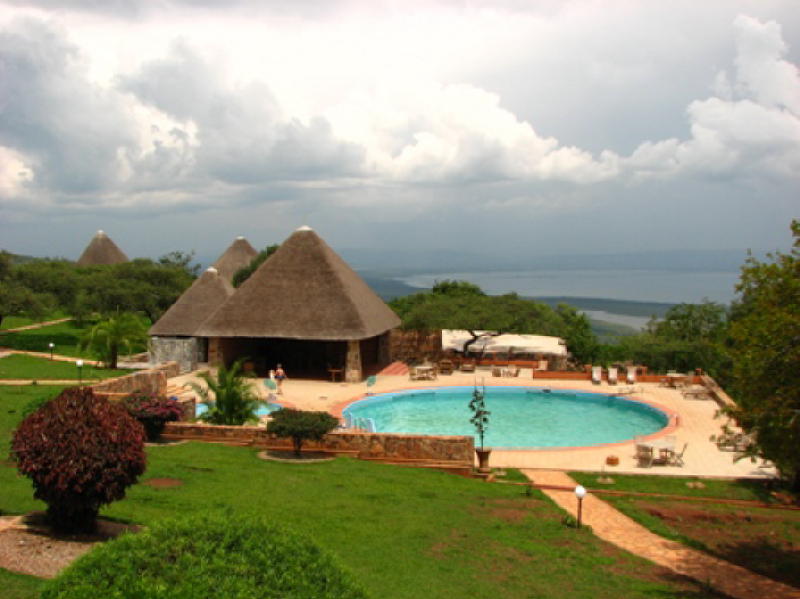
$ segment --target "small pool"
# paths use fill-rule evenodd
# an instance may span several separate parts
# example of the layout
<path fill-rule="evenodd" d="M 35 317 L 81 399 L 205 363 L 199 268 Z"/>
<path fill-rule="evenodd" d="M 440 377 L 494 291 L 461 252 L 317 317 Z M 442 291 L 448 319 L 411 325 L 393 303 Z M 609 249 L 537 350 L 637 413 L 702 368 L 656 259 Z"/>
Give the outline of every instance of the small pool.
<path fill-rule="evenodd" d="M 486 387 L 486 407 L 491 412 L 485 445 L 497 448 L 536 448 L 590 446 L 625 441 L 637 435 L 647 435 L 659 431 L 670 422 L 665 412 L 645 403 L 613 395 L 567 390 L 547 390 L 535 387 L 504 387 Z M 344 412 L 345 418 L 371 419 L 377 432 L 448 435 L 474 435 L 474 428 L 470 423 L 471 412 L 468 407 L 474 387 L 464 387 L 445 387 L 397 392 L 372 396 L 349 405 Z"/>
<path fill-rule="evenodd" d="M 255 412 L 255 416 L 259 417 L 267 415 L 281 408 L 281 405 L 276 403 L 259 403 L 258 407 Z M 197 402 L 195 410 L 195 417 L 198 418 L 208 411 L 208 406 L 203 403 Z"/>

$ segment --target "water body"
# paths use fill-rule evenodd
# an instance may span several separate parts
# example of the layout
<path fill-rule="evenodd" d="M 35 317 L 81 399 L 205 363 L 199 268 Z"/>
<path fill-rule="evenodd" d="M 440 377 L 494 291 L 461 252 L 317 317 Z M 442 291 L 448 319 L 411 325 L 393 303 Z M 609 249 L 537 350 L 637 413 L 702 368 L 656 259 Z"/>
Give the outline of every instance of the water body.
<path fill-rule="evenodd" d="M 698 303 L 706 299 L 727 304 L 734 298 L 734 287 L 739 277 L 739 271 L 704 271 L 633 269 L 594 269 L 581 270 L 570 269 L 556 270 L 539 269 L 531 270 L 477 272 L 421 273 L 397 278 L 412 287 L 429 288 L 440 280 L 465 280 L 480 286 L 486 293 L 494 295 L 512 292 L 531 297 L 564 296 L 614 299 L 647 302 Z"/>

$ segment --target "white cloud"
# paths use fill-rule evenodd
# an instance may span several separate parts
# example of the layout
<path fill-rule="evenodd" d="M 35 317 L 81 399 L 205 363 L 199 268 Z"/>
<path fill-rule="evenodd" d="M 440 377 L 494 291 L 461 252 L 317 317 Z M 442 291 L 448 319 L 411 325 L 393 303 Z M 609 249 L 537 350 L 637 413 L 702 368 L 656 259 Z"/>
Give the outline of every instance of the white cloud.
<path fill-rule="evenodd" d="M 349 130 L 367 150 L 367 159 L 376 177 L 396 182 L 461 183 L 514 179 L 537 181 L 559 180 L 577 183 L 589 183 L 612 178 L 617 174 L 617 156 L 610 152 L 603 153 L 599 160 L 579 148 L 561 146 L 556 138 L 539 136 L 530 123 L 521 121 L 512 113 L 501 106 L 497 95 L 467 84 L 443 85 L 433 82 L 395 81 L 332 111 L 334 127 L 340 123 L 340 131 Z"/>
<path fill-rule="evenodd" d="M 774 22 L 763 23 L 746 16 L 738 16 L 734 23 L 737 53 L 732 81 L 727 72 L 719 72 L 712 86 L 718 95 L 702 100 L 693 101 L 687 108 L 692 137 L 681 142 L 676 139 L 643 143 L 622 163 L 639 179 L 653 175 L 675 177 L 683 173 L 714 176 L 766 175 L 796 178 L 800 168 L 800 76 L 796 67 L 782 58 L 787 50 L 781 36 L 780 26 Z"/>

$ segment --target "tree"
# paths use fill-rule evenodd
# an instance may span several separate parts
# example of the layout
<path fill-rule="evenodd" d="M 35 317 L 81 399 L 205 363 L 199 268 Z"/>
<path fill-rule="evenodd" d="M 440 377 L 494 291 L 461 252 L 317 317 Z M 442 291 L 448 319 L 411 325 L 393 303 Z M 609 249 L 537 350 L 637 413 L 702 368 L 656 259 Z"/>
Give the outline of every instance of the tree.
<path fill-rule="evenodd" d="M 232 279 L 232 283 L 233 287 L 238 287 L 243 283 L 273 254 L 280 248 L 279 244 L 273 244 L 268 246 L 254 257 L 248 265 L 236 271 Z"/>
<path fill-rule="evenodd" d="M 300 457 L 303 443 L 307 440 L 320 440 L 338 425 L 338 420 L 326 412 L 318 411 L 304 411 L 282 408 L 272 413 L 272 418 L 267 427 L 268 432 L 273 433 L 279 437 L 287 437 L 292 438 L 295 455 Z"/>
<path fill-rule="evenodd" d="M 81 276 L 81 288 L 88 292 L 89 309 L 105 315 L 119 311 L 142 312 L 154 323 L 193 282 L 193 278 L 184 267 L 170 263 L 158 264 L 148 259 L 137 259 L 133 261 L 112 265 L 86 267 L 79 269 Z"/>
<path fill-rule="evenodd" d="M 113 369 L 117 367 L 120 350 L 125 350 L 130 353 L 134 347 L 145 345 L 148 340 L 146 324 L 136 314 L 124 312 L 109 317 L 95 324 L 87 333 L 80 343 L 81 348 L 88 349 L 98 355 L 108 368 Z"/>
<path fill-rule="evenodd" d="M 260 401 L 250 386 L 250 380 L 243 375 L 242 366 L 245 359 L 239 359 L 228 368 L 222 365 L 218 368 L 216 377 L 207 372 L 199 374 L 206 384 L 204 388 L 196 383 L 190 383 L 191 387 L 200 395 L 201 401 L 208 406 L 208 410 L 202 415 L 202 419 L 213 424 L 230 425 L 241 425 L 247 422 L 258 421 L 255 412 Z"/>
<path fill-rule="evenodd" d="M 0 281 L 0 324 L 5 316 L 28 316 L 37 320 L 42 318 L 53 309 L 53 302 L 51 297 L 45 294 L 37 294 L 26 287 L 13 280 Z"/>
<path fill-rule="evenodd" d="M 158 259 L 158 263 L 163 266 L 172 267 L 184 270 L 192 279 L 196 278 L 199 274 L 201 266 L 198 263 L 192 264 L 192 262 L 195 258 L 195 254 L 194 250 L 188 253 L 177 250 L 163 255 Z"/>
<path fill-rule="evenodd" d="M 73 387 L 64 390 L 58 397 L 45 403 L 35 412 L 26 417 L 13 434 L 11 452 L 20 473 L 32 479 L 36 498 L 46 502 L 48 519 L 55 529 L 64 532 L 93 531 L 100 506 L 123 498 L 127 487 L 133 484 L 145 470 L 144 431 L 141 425 L 129 415 L 123 406 L 95 396 L 90 388 Z"/>
<path fill-rule="evenodd" d="M 559 303 L 555 311 L 563 322 L 565 327 L 564 337 L 571 354 L 581 364 L 592 364 L 598 356 L 599 350 L 599 345 L 597 337 L 592 330 L 588 317 L 570 305 Z"/>
<path fill-rule="evenodd" d="M 737 290 L 739 297 L 733 309 L 730 330 L 730 353 L 733 364 L 730 389 L 737 405 L 728 411 L 756 441 L 748 453 L 773 461 L 795 490 L 800 490 L 800 369 L 800 262 L 800 221 L 794 220 L 791 226 L 794 238 L 793 249 L 788 253 L 767 254 L 768 261 L 762 262 L 750 255 L 743 266 Z"/>
<path fill-rule="evenodd" d="M 443 281 L 437 283 L 430 292 L 425 292 L 394 299 L 390 304 L 402 321 L 402 328 L 413 330 L 459 329 L 468 331 L 473 337 L 464 346 L 465 350 L 479 338 L 479 331 L 488 331 L 493 335 L 508 333 L 534 333 L 544 335 L 562 336 L 566 330 L 565 324 L 553 310 L 545 304 L 522 298 L 514 293 L 497 296 L 486 295 L 478 286 L 462 281 Z"/>

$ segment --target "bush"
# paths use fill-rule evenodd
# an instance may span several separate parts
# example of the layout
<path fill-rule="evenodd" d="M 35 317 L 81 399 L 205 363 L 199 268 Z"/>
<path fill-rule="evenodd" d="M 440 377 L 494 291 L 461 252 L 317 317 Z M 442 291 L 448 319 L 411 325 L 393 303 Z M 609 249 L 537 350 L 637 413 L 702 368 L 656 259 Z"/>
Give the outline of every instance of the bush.
<path fill-rule="evenodd" d="M 138 476 L 145 471 L 144 431 L 141 425 L 129 415 L 122 405 L 114 404 L 94 395 L 90 388 L 70 387 L 24 419 L 13 434 L 11 452 L 20 473 L 32 479 L 35 491 L 34 496 L 48 504 L 47 514 L 49 522 L 59 532 L 93 531 L 100 506 L 125 497 L 125 488 L 136 482 Z"/>
<path fill-rule="evenodd" d="M 158 522 L 143 532 L 126 535 L 100 546 L 81 558 L 57 578 L 49 582 L 41 595 L 42 599 L 82 599 L 86 597 L 111 597 L 144 599 L 169 597 L 240 598 L 362 598 L 367 596 L 332 559 L 312 542 L 280 527 L 264 522 L 257 517 L 247 518 L 229 513 L 196 515 Z"/>
<path fill-rule="evenodd" d="M 320 411 L 305 411 L 283 408 L 272 413 L 272 419 L 268 424 L 267 431 L 273 433 L 280 437 L 290 437 L 293 441 L 295 455 L 300 456 L 303 442 L 307 440 L 320 440 L 338 425 L 338 420 L 326 412 Z"/>
<path fill-rule="evenodd" d="M 148 441 L 156 441 L 162 433 L 167 422 L 179 420 L 183 413 L 183 410 L 176 400 L 160 397 L 154 394 L 137 394 L 125 399 L 125 406 L 131 416 L 137 419 L 144 427 Z"/>

